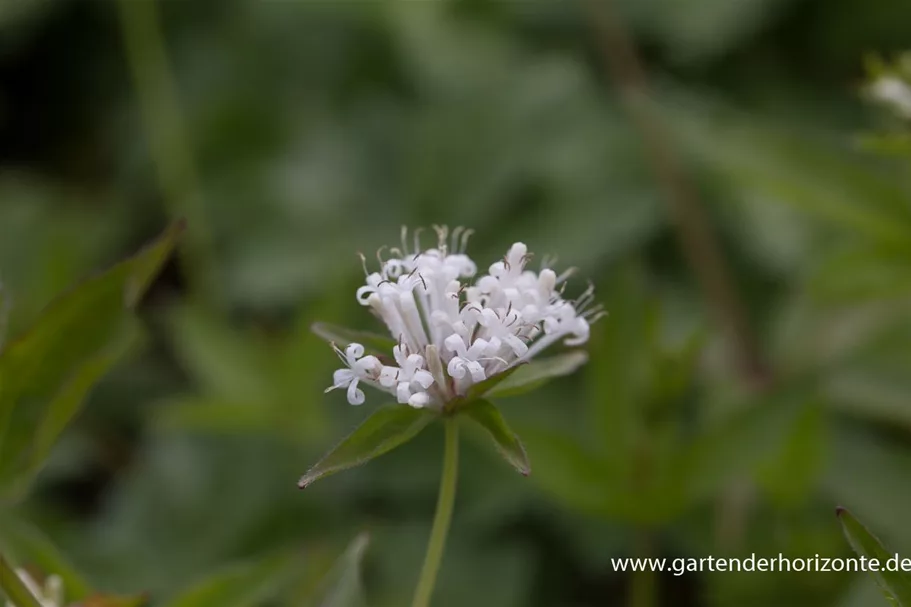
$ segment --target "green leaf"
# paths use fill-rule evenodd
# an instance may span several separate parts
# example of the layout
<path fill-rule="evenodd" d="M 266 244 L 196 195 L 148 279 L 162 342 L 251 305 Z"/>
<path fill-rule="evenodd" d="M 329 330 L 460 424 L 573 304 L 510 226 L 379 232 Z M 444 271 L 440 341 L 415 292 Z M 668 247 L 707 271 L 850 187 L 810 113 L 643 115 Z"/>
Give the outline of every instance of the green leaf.
<path fill-rule="evenodd" d="M 519 472 L 526 477 L 530 474 L 530 465 L 526 451 L 518 437 L 508 426 L 497 408 L 487 400 L 477 400 L 463 409 L 463 413 L 487 431 L 501 455 Z"/>
<path fill-rule="evenodd" d="M 779 451 L 775 453 L 769 462 L 761 467 L 760 481 L 773 502 L 785 507 L 798 505 L 810 497 L 823 468 L 825 453 L 824 417 L 825 412 L 820 403 L 812 402 L 801 408 Z"/>
<path fill-rule="evenodd" d="M 464 400 L 470 402 L 479 399 L 510 377 L 521 368 L 528 364 L 524 363 L 509 368 L 486 379 L 481 382 L 474 384 L 470 387 Z"/>
<path fill-rule="evenodd" d="M 369 543 L 368 535 L 364 533 L 353 540 L 345 552 L 331 569 L 322 583 L 318 594 L 318 598 L 310 604 L 320 607 L 361 607 L 366 604 L 361 576 L 361 563 Z"/>
<path fill-rule="evenodd" d="M 392 338 L 387 336 L 366 331 L 355 330 L 322 322 L 316 322 L 310 327 L 314 334 L 344 350 L 345 346 L 351 343 L 359 343 L 363 345 L 367 354 L 372 354 L 389 358 L 393 347 L 398 343 Z"/>
<path fill-rule="evenodd" d="M 849 543 L 857 554 L 872 559 L 877 559 L 879 563 L 879 571 L 870 571 L 874 578 L 887 598 L 895 604 L 904 607 L 911 607 L 911 577 L 905 572 L 897 571 L 891 572 L 885 570 L 887 561 L 893 557 L 876 537 L 846 509 L 838 508 L 836 512 Z"/>
<path fill-rule="evenodd" d="M 4 491 L 23 488 L 32 473 L 37 471 L 65 426 L 77 412 L 91 386 L 104 374 L 135 340 L 138 334 L 132 310 L 172 251 L 184 226 L 178 222 L 140 253 L 85 281 L 53 302 L 28 331 L 7 345 L 0 355 L 0 485 Z"/>
<path fill-rule="evenodd" d="M 484 393 L 489 397 L 504 397 L 520 395 L 538 387 L 552 379 L 571 374 L 588 361 L 587 352 L 577 350 L 544 359 L 537 360 L 515 367 L 515 372 L 496 383 Z"/>
<path fill-rule="evenodd" d="M 407 405 L 392 404 L 381 407 L 377 410 L 310 469 L 299 481 L 298 486 L 303 489 L 319 479 L 334 473 L 360 465 L 385 453 L 407 442 L 413 438 L 438 416 L 435 412 L 413 408 Z"/>
<path fill-rule="evenodd" d="M 807 407 L 815 398 L 807 392 L 807 388 L 798 385 L 785 388 L 780 392 L 748 404 L 719 423 L 714 424 L 693 441 L 675 460 L 675 465 L 679 467 L 675 476 L 682 485 L 683 494 L 687 502 L 694 503 L 714 495 L 731 479 L 753 473 L 774 459 L 786 443 Z"/>
<path fill-rule="evenodd" d="M 95 594 L 86 598 L 80 605 L 80 607 L 142 607 L 148 603 L 148 598 L 146 595 L 128 596 L 122 596 Z"/>
<path fill-rule="evenodd" d="M 281 591 L 283 587 L 293 579 L 299 561 L 290 554 L 280 554 L 249 564 L 238 565 L 226 568 L 208 577 L 165 603 L 165 607 L 254 607 L 273 597 Z"/>
<path fill-rule="evenodd" d="M 776 201 L 843 228 L 853 235 L 865 236 L 872 242 L 907 251 L 909 244 L 907 234 L 911 221 L 907 205 L 907 190 L 895 175 L 855 154 L 846 153 L 821 133 L 778 128 L 770 124 L 763 124 L 754 117 L 744 118 L 717 106 L 707 107 L 697 102 L 687 109 L 685 101 L 680 100 L 673 106 L 664 107 L 670 122 L 683 137 L 683 142 L 691 146 L 691 153 L 728 180 L 739 194 L 759 195 L 770 202 Z"/>
<path fill-rule="evenodd" d="M 0 588 L 15 607 L 42 607 L 38 600 L 31 593 L 16 573 L 3 556 L 0 556 Z"/>
<path fill-rule="evenodd" d="M 3 512 L 3 524 L 0 530 L 0 545 L 5 553 L 19 562 L 32 566 L 45 573 L 57 575 L 62 579 L 68 600 L 79 601 L 91 594 L 91 588 L 82 576 L 50 540 L 38 528 L 8 512 Z"/>
<path fill-rule="evenodd" d="M 131 323 L 132 331 L 127 331 L 113 344 L 81 366 L 51 401 L 46 414 L 32 439 L 31 464 L 28 472 L 29 476 L 36 474 L 41 468 L 61 434 L 78 412 L 86 396 L 92 388 L 132 347 L 139 339 L 138 327 Z"/>
<path fill-rule="evenodd" d="M 170 317 L 170 337 L 178 360 L 204 392 L 237 402 L 249 401 L 260 402 L 269 394 L 274 381 L 265 371 L 274 368 L 274 359 L 269 359 L 266 344 L 234 328 L 225 320 L 207 309 L 198 306 L 186 305 L 173 308 Z"/>
<path fill-rule="evenodd" d="M 603 516 L 607 513 L 613 515 L 612 500 L 617 494 L 609 469 L 596 451 L 590 448 L 580 438 L 565 431 L 539 425 L 523 424 L 521 428 L 522 436 L 536 457 L 535 474 L 530 477 L 539 486 L 568 507 L 587 514 Z"/>

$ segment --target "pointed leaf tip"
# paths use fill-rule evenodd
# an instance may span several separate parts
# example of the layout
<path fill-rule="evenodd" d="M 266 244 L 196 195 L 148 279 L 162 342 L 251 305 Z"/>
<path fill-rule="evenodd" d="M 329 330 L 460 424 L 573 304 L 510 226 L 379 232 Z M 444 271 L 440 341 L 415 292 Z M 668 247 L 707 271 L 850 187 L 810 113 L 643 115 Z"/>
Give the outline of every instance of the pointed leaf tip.
<path fill-rule="evenodd" d="M 516 435 L 508 426 L 497 408 L 487 400 L 477 400 L 464 408 L 463 412 L 486 431 L 492 439 L 498 451 L 520 474 L 526 477 L 531 473 L 530 463 L 524 446 Z"/>
<path fill-rule="evenodd" d="M 298 488 L 304 489 L 320 478 L 363 464 L 411 440 L 438 416 L 435 412 L 424 409 L 417 409 L 403 404 L 389 404 L 378 409 L 350 434 L 331 450 L 303 475 L 298 482 Z"/>
<path fill-rule="evenodd" d="M 911 577 L 908 573 L 901 571 L 888 571 L 885 566 L 889 559 L 893 558 L 893 554 L 889 553 L 879 539 L 875 536 L 857 519 L 846 508 L 838 507 L 836 510 L 844 533 L 850 545 L 858 555 L 877 560 L 881 566 L 879 570 L 870 570 L 886 599 L 902 607 L 911 607 Z"/>

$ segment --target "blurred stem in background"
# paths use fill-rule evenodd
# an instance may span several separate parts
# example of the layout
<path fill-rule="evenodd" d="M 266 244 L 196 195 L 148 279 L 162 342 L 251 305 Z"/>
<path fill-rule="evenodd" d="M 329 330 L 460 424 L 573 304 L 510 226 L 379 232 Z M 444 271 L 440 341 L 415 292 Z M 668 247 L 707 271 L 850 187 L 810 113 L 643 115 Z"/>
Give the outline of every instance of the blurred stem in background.
<path fill-rule="evenodd" d="M 730 349 L 737 362 L 737 370 L 743 382 L 752 390 L 759 392 L 767 390 L 774 380 L 773 372 L 760 348 L 749 320 L 743 300 L 736 286 L 712 227 L 710 219 L 669 141 L 669 135 L 660 118 L 650 107 L 648 78 L 634 41 L 608 0 L 589 0 L 588 6 L 608 73 L 619 88 L 622 102 L 642 137 L 647 158 L 667 201 L 683 255 L 696 277 L 710 308 L 726 333 Z M 739 483 L 722 493 L 719 499 L 716 537 L 719 547 L 732 548 L 742 540 L 752 494 L 749 486 Z M 649 581 L 633 580 L 633 601 L 637 600 L 637 587 Z"/>
<path fill-rule="evenodd" d="M 668 135 L 658 116 L 650 108 L 647 76 L 633 41 L 613 9 L 610 0 L 589 0 L 594 26 L 609 74 L 619 88 L 624 106 L 642 136 L 647 157 L 667 200 L 684 256 L 695 274 L 710 306 L 726 332 L 742 378 L 753 388 L 759 390 L 767 387 L 772 380 L 772 374 L 754 336 L 742 299 L 735 286 L 708 217 L 670 144 Z"/>
<path fill-rule="evenodd" d="M 448 417 L 444 420 L 445 436 L 443 466 L 438 501 L 427 552 L 411 607 L 428 607 L 432 596 L 436 578 L 442 559 L 454 505 L 458 472 L 458 421 L 452 417 Z"/>
<path fill-rule="evenodd" d="M 655 571 L 649 567 L 643 567 L 642 569 L 633 573 L 628 602 L 629 607 L 654 607 L 659 604 L 658 587 L 658 581 Z M 635 550 L 635 558 L 648 560 L 655 557 L 652 533 L 648 528 L 637 531 Z"/>
<path fill-rule="evenodd" d="M 132 74 L 140 110 L 165 205 L 172 220 L 183 218 L 188 221 L 188 228 L 181 254 L 183 267 L 196 295 L 216 301 L 212 260 L 211 236 L 208 231 L 202 194 L 178 103 L 176 86 L 169 67 L 158 11 L 157 0 L 118 0 L 124 46 L 129 69 Z"/>

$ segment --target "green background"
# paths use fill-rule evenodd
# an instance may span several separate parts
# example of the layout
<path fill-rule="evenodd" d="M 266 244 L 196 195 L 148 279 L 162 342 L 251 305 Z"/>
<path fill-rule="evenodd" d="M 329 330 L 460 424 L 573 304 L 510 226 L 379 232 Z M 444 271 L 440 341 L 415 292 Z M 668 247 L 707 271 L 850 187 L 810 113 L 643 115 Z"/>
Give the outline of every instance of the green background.
<path fill-rule="evenodd" d="M 362 572 L 369 606 L 407 605 L 420 568 L 436 496 L 443 440 L 438 425 L 388 456 L 298 491 L 299 474 L 384 399 L 372 392 L 363 408 L 350 407 L 340 392 L 322 395 L 338 359 L 308 328 L 316 320 L 380 329 L 354 299 L 363 274 L 357 255 L 397 242 L 400 225 L 460 224 L 476 229 L 469 251 L 483 269 L 517 240 L 580 270 L 568 291 L 581 292 L 590 278 L 610 315 L 595 324 L 586 368 L 529 394 L 497 403 L 530 452 L 531 477 L 517 475 L 477 434 L 465 433 L 455 517 L 433 605 L 519 607 L 622 605 L 860 607 L 881 602 L 871 579 L 855 573 L 628 575 L 612 571 L 611 557 L 851 556 L 833 512 L 847 506 L 890 546 L 911 552 L 911 198 L 909 160 L 862 146 L 864 135 L 908 128 L 862 100 L 864 54 L 911 48 L 911 7 L 906 0 L 579 0 L 122 1 L 2 0 L 0 14 L 0 272 L 15 334 L 63 288 L 135 250 L 177 216 L 189 219 L 180 254 L 165 270 L 140 307 L 147 346 L 108 373 L 57 448 L 27 503 L 2 511 L 0 536 L 39 527 L 97 588 L 120 593 L 148 592 L 156 604 L 221 571 L 244 571 L 248 577 L 215 601 L 189 598 L 184 605 L 308 605 L 322 575 L 357 534 L 370 533 Z M 618 53 L 610 23 L 636 42 L 648 83 L 648 96 L 626 95 L 610 62 Z M 730 338 L 731 303 L 697 278 L 719 260 L 726 268 L 723 290 L 735 293 L 747 329 Z M 680 237 L 694 221 L 711 229 L 682 247 Z M 672 178 L 654 168 L 655 149 L 669 152 Z M 760 370 L 737 364 L 743 350 L 762 363 Z M 284 550 L 296 555 L 289 574 Z"/>

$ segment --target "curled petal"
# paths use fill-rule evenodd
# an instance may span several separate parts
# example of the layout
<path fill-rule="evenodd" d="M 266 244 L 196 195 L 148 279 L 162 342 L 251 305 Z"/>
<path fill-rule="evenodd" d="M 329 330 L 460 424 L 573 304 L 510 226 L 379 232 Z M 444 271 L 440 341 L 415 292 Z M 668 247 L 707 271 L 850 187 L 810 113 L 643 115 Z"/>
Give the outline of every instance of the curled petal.
<path fill-rule="evenodd" d="M 434 379 L 432 374 L 428 371 L 423 369 L 415 372 L 413 379 L 413 381 L 420 385 L 423 389 L 427 389 L 434 383 Z"/>
<path fill-rule="evenodd" d="M 406 360 L 404 368 L 406 376 L 411 377 L 420 369 L 424 366 L 424 360 L 422 356 L 415 354 L 409 356 Z"/>
<path fill-rule="evenodd" d="M 460 354 L 460 355 L 466 351 L 465 343 L 459 335 L 455 335 L 451 335 L 444 340 L 444 344 L 447 350 L 451 352 L 456 352 Z"/>
<path fill-rule="evenodd" d="M 453 357 L 449 362 L 447 366 L 447 373 L 454 378 L 459 379 L 466 376 L 465 361 L 458 357 Z"/>
<path fill-rule="evenodd" d="M 346 357 L 349 357 L 349 359 L 357 359 L 363 356 L 365 351 L 364 346 L 358 343 L 351 343 L 346 347 L 345 352 Z"/>
<path fill-rule="evenodd" d="M 564 344 L 570 346 L 576 346 L 587 342 L 590 336 L 590 328 L 589 324 L 585 319 L 581 317 L 577 319 L 571 332 L 571 336 L 564 341 Z"/>
<path fill-rule="evenodd" d="M 513 335 L 509 335 L 504 338 L 505 341 L 516 355 L 516 356 L 520 357 L 525 355 L 528 350 L 528 346 L 520 339 Z"/>
<path fill-rule="evenodd" d="M 358 389 L 358 380 L 354 378 L 349 385 L 347 391 L 347 399 L 350 405 L 362 405 L 365 401 L 365 396 L 362 390 Z"/>

